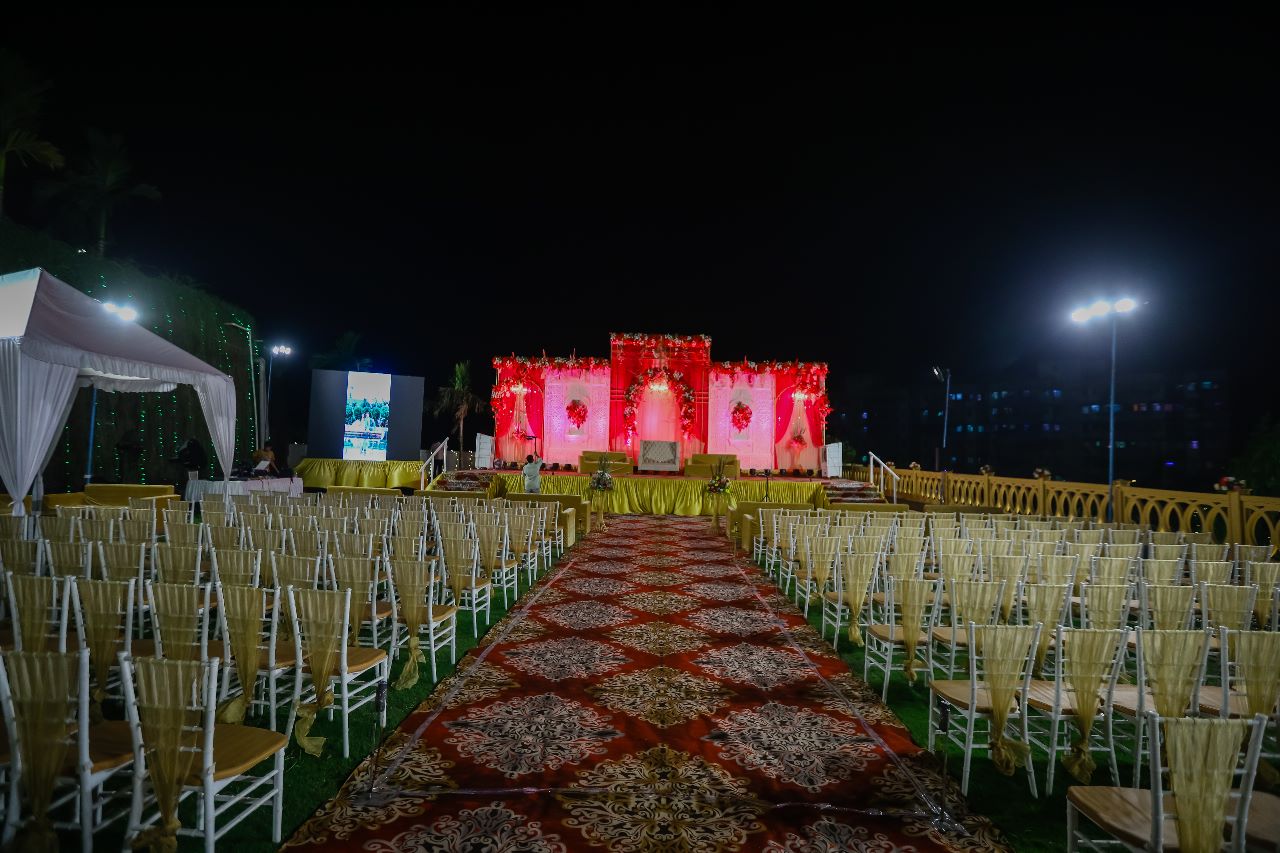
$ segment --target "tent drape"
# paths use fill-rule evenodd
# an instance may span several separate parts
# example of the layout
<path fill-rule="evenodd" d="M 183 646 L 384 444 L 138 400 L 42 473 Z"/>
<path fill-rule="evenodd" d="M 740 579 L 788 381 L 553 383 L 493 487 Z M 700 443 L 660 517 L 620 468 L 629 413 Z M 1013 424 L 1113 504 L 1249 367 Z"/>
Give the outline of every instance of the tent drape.
<path fill-rule="evenodd" d="M 228 478 L 233 465 L 235 433 L 235 389 L 230 377 L 139 325 L 121 321 L 104 313 L 101 303 L 38 268 L 0 276 L 0 479 L 15 502 L 15 514 L 22 512 L 21 500 L 37 481 L 69 412 L 78 386 L 91 386 L 103 391 L 168 392 L 180 383 L 193 386 L 196 390 L 219 463 Z"/>
<path fill-rule="evenodd" d="M 76 368 L 34 360 L 23 353 L 21 338 L 0 338 L 0 479 L 14 500 L 13 513 L 20 516 L 24 511 L 22 498 L 27 495 L 42 470 L 61 431 L 69 403 L 76 393 Z"/>

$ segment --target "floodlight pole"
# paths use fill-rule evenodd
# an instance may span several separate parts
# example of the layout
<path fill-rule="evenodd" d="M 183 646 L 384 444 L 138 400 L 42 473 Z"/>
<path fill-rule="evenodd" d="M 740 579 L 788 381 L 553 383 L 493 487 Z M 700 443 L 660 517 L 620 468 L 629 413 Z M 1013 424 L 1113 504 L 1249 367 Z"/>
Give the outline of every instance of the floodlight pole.
<path fill-rule="evenodd" d="M 1115 418 L 1116 374 L 1118 327 L 1116 313 L 1112 312 L 1110 316 L 1111 326 L 1111 347 L 1108 418 L 1108 504 L 1107 521 L 1114 521 L 1116 516 L 1114 500 L 1115 462 Z"/>
<path fill-rule="evenodd" d="M 95 384 L 91 390 L 91 408 L 88 431 L 88 449 L 84 479 L 86 485 L 91 483 L 93 475 L 93 464 L 97 400 L 98 390 Z"/>

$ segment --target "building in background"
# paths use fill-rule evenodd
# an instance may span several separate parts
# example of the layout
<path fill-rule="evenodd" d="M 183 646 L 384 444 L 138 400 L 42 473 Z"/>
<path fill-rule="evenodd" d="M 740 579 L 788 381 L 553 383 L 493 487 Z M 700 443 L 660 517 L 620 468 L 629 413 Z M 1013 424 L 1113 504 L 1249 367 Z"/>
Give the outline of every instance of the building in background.
<path fill-rule="evenodd" d="M 943 469 L 974 473 L 985 463 L 999 475 L 1029 477 L 1037 467 L 1050 469 L 1058 479 L 1101 483 L 1106 477 L 1108 375 L 1105 362 L 1043 361 L 979 379 L 957 375 L 952 379 L 947 448 L 941 459 Z M 1125 373 L 1117 380 L 1116 475 L 1151 487 L 1205 490 L 1227 472 L 1234 449 L 1227 373 L 1214 370 Z M 852 458 L 861 458 L 870 450 L 904 468 L 913 460 L 931 470 L 942 439 L 944 391 L 935 381 L 897 386 L 866 379 L 844 386 L 831 429 L 856 449 Z"/>

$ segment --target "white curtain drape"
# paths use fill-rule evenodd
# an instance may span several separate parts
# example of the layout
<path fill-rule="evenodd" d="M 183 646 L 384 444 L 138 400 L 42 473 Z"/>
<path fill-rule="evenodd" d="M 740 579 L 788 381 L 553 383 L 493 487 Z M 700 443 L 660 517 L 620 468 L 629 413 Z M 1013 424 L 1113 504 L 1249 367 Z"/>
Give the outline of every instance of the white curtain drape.
<path fill-rule="evenodd" d="M 20 516 L 25 512 L 23 501 L 49 458 L 52 446 L 59 436 L 77 387 L 77 370 L 73 367 L 36 360 L 24 355 L 20 338 L 0 338 L 0 479 L 14 502 L 13 513 Z"/>
<path fill-rule="evenodd" d="M 214 450 L 224 474 L 224 479 L 229 480 L 234 462 L 236 410 L 236 402 L 234 386 L 230 378 L 224 375 L 207 377 L 194 385 L 211 438 Z"/>

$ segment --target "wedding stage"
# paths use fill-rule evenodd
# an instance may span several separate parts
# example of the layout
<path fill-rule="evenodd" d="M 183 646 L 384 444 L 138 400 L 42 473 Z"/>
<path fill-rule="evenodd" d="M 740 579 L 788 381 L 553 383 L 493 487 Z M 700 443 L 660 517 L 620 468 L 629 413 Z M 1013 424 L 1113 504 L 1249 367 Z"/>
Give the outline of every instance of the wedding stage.
<path fill-rule="evenodd" d="M 736 458 L 742 470 L 817 470 L 821 467 L 826 418 L 830 411 L 826 390 L 827 365 L 795 361 L 712 361 L 709 335 L 611 334 L 610 358 L 501 356 L 492 360 L 497 374 L 490 398 L 495 422 L 495 460 L 521 464 L 527 455 L 538 453 L 546 462 L 577 466 L 583 452 L 608 451 L 624 454 L 638 470 L 646 466 L 640 450 L 647 445 L 669 451 L 664 470 L 683 470 L 694 456 L 707 453 Z"/>
<path fill-rule="evenodd" d="M 706 492 L 706 479 L 630 475 L 614 477 L 612 490 L 596 494 L 594 507 L 611 514 L 630 514 L 687 516 L 712 515 L 712 496 Z M 760 478 L 732 481 L 727 499 L 722 499 L 716 510 L 719 514 L 728 516 L 733 507 L 742 502 L 764 502 L 767 494 L 770 501 L 791 504 L 805 504 L 818 509 L 826 505 L 823 482 L 813 480 L 769 481 Z M 591 505 L 590 477 L 584 474 L 559 474 L 541 477 L 541 495 L 575 495 Z M 524 492 L 522 474 L 498 472 L 495 476 L 500 483 L 498 495 Z"/>

